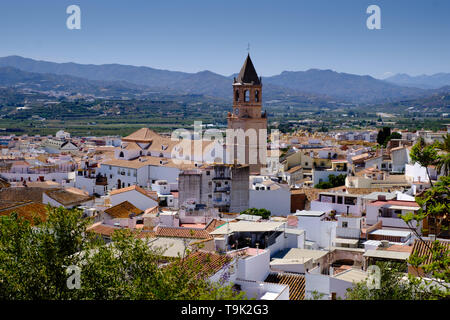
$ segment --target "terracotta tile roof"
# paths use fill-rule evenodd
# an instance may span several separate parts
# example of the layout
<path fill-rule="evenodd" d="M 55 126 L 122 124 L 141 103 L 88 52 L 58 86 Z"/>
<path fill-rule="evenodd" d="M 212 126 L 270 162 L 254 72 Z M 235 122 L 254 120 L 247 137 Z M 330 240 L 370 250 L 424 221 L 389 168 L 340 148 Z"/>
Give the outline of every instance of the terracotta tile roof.
<path fill-rule="evenodd" d="M 304 300 L 305 296 L 305 277 L 302 275 L 298 275 L 287 273 L 272 273 L 263 281 L 265 282 L 289 285 L 289 300 Z"/>
<path fill-rule="evenodd" d="M 413 247 L 412 246 L 402 245 L 392 245 L 384 249 L 384 250 L 389 251 L 403 252 L 407 252 L 411 253 L 413 249 Z M 380 249 L 379 247 L 378 249 Z"/>
<path fill-rule="evenodd" d="M 120 194 L 126 192 L 132 191 L 136 191 L 156 201 L 156 198 L 152 197 L 152 193 L 147 191 L 139 186 L 137 185 L 132 185 L 132 186 L 119 189 L 117 189 L 110 191 L 110 196 Z"/>
<path fill-rule="evenodd" d="M 302 166 L 300 165 L 296 165 L 298 166 L 294 166 L 285 172 L 290 174 L 298 171 L 302 169 Z"/>
<path fill-rule="evenodd" d="M 44 221 L 47 219 L 47 212 L 46 205 L 39 203 L 32 202 L 28 201 L 14 202 L 6 202 L 0 201 L 0 216 L 4 216 L 9 215 L 15 211 L 18 215 L 18 216 L 23 218 L 33 223 L 34 221 L 33 217 L 37 217 Z"/>
<path fill-rule="evenodd" d="M 195 266 L 198 266 L 199 270 L 195 270 L 200 274 L 209 276 L 213 275 L 223 268 L 225 264 L 231 261 L 233 259 L 229 256 L 225 255 L 220 255 L 216 253 L 204 251 L 203 250 L 199 250 L 192 253 L 186 257 L 186 263 L 191 263 Z"/>
<path fill-rule="evenodd" d="M 142 156 L 138 159 L 134 160 L 128 160 L 114 159 L 103 162 L 102 165 L 109 165 L 118 167 L 138 169 L 142 167 L 149 166 L 156 166 L 173 167 L 178 168 L 182 170 L 195 169 L 195 162 L 189 161 L 184 161 L 184 159 L 182 163 L 176 163 L 171 159 L 161 157 L 151 156 Z"/>
<path fill-rule="evenodd" d="M 159 134 L 147 128 L 142 128 L 138 130 L 127 136 L 122 139 L 122 141 L 126 141 L 145 142 L 150 142 L 152 141 L 154 136 Z"/>
<path fill-rule="evenodd" d="M 125 150 L 142 150 L 142 149 L 138 144 L 134 142 L 130 142 L 130 144 L 129 142 L 125 148 Z"/>
<path fill-rule="evenodd" d="M 127 201 L 124 201 L 124 202 L 112 207 L 105 210 L 104 212 L 114 218 L 129 218 L 131 214 L 138 215 L 144 213 L 144 211 L 137 208 L 134 205 Z"/>
<path fill-rule="evenodd" d="M 201 239 L 205 239 L 212 238 L 212 237 L 209 233 L 209 232 L 204 229 L 185 228 L 169 227 L 158 227 L 156 230 L 156 236 L 161 237 L 171 237 L 182 238 Z"/>
<path fill-rule="evenodd" d="M 104 236 L 111 237 L 114 232 L 114 231 L 119 230 L 121 229 L 119 228 L 107 225 L 101 223 L 97 223 L 91 226 L 86 229 L 87 232 L 91 232 Z"/>
<path fill-rule="evenodd" d="M 141 232 L 138 233 L 137 238 L 142 238 L 140 239 L 147 238 L 152 238 L 156 237 L 156 233 L 155 232 L 151 230 L 146 230 L 144 227 Z"/>
<path fill-rule="evenodd" d="M 421 257 L 427 256 L 428 257 L 425 261 L 424 264 L 430 264 L 432 261 L 432 256 L 428 247 L 432 248 L 433 242 L 434 241 L 428 240 L 424 240 L 423 242 L 417 239 L 414 242 L 413 246 L 412 251 L 413 254 L 417 254 Z M 438 240 L 441 246 L 442 245 L 445 249 L 443 250 L 450 250 L 450 241 Z"/>
<path fill-rule="evenodd" d="M 69 189 L 59 189 L 55 190 L 50 190 L 45 192 L 45 194 L 54 200 L 61 204 L 65 206 L 70 205 L 75 205 L 80 204 L 86 202 L 95 198 L 94 196 L 90 196 L 80 192 L 76 192 L 75 190 Z"/>
<path fill-rule="evenodd" d="M 390 200 L 386 201 L 375 201 L 368 204 L 369 205 L 377 206 L 388 205 L 394 205 L 410 207 L 421 207 L 415 201 L 411 201 L 395 200 Z"/>
<path fill-rule="evenodd" d="M 213 219 L 206 227 L 205 229 L 208 233 L 213 231 L 217 228 L 221 226 L 227 222 L 217 219 Z"/>
<path fill-rule="evenodd" d="M 101 164 L 106 165 L 115 166 L 119 167 L 137 169 L 150 165 L 151 165 L 151 163 L 146 161 L 132 160 L 126 160 L 114 159 L 112 160 L 106 161 Z"/>

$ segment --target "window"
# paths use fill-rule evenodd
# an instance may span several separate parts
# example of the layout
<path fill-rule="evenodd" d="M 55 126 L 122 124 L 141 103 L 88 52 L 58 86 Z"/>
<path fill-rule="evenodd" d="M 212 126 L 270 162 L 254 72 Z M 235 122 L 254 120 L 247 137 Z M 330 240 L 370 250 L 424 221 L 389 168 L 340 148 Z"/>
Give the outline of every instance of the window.
<path fill-rule="evenodd" d="M 250 95 L 249 90 L 245 90 L 244 93 L 244 100 L 245 102 L 249 102 L 250 100 Z"/>
<path fill-rule="evenodd" d="M 255 102 L 259 102 L 259 90 L 255 90 Z"/>
<path fill-rule="evenodd" d="M 343 200 L 343 197 L 342 196 L 338 196 L 337 198 L 337 202 L 338 204 L 342 204 Z"/>
<path fill-rule="evenodd" d="M 124 154 L 122 150 L 119 155 L 120 158 L 123 158 L 124 156 Z"/>
<path fill-rule="evenodd" d="M 206 175 L 209 176 L 210 175 L 210 171 L 206 171 Z"/>
<path fill-rule="evenodd" d="M 239 101 L 239 92 L 237 89 L 235 92 L 235 101 Z"/>
<path fill-rule="evenodd" d="M 347 205 L 356 205 L 357 200 L 356 198 L 346 197 L 344 199 L 344 203 Z"/>
<path fill-rule="evenodd" d="M 348 222 L 344 221 L 343 223 L 342 221 L 342 228 L 347 228 L 348 226 Z"/>

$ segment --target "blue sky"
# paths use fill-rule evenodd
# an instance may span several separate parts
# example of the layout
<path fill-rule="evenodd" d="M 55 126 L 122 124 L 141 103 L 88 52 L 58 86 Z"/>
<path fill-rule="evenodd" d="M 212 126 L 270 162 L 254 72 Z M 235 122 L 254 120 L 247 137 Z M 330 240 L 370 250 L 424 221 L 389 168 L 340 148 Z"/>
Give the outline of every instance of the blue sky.
<path fill-rule="evenodd" d="M 370 0 L 194 0 L 89 0 L 83 1 L 67 0 L 1 0 L 0 5 L 0 56 L 19 55 L 42 60 L 99 64 L 116 63 L 147 66 L 164 69 L 191 72 L 207 70 L 226 75 L 238 72 L 247 54 L 247 43 L 250 43 L 250 52 L 258 73 L 263 76 L 275 75 L 285 70 L 294 71 L 316 68 L 359 74 L 367 74 L 380 78 L 392 73 L 407 73 L 412 75 L 450 72 L 450 0 L 392 0 L 388 1 Z M 66 26 L 66 8 L 73 3 L 81 7 L 81 30 L 69 30 Z M 366 7 L 376 3 L 381 9 L 381 30 L 369 30 L 366 26 Z"/>

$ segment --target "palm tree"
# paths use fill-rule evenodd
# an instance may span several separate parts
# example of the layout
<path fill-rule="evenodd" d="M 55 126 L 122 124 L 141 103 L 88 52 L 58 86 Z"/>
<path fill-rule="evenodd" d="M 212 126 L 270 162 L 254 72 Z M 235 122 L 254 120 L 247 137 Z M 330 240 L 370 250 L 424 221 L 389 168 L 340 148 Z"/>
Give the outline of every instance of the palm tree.
<path fill-rule="evenodd" d="M 438 151 L 437 162 L 436 167 L 437 173 L 441 173 L 441 171 L 446 176 L 448 176 L 450 171 L 450 134 L 446 134 L 444 137 L 444 141 L 436 143 L 436 148 Z"/>

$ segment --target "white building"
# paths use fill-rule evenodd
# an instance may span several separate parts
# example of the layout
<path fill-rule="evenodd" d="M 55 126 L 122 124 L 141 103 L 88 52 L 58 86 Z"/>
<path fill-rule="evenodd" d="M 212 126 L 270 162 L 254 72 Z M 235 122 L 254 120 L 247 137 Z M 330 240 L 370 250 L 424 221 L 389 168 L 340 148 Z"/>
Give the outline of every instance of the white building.
<path fill-rule="evenodd" d="M 286 216 L 290 214 L 291 198 L 290 187 L 286 184 L 281 184 L 268 179 L 263 179 L 263 177 L 257 176 L 250 179 L 249 202 L 249 208 L 263 208 L 271 211 L 271 215 Z"/>
<path fill-rule="evenodd" d="M 121 189 L 114 190 L 110 192 L 109 197 L 110 195 L 110 202 L 113 207 L 125 201 L 129 202 L 139 209 L 144 211 L 147 209 L 152 208 L 158 206 L 158 201 L 150 196 L 144 189 L 136 185 L 134 185 L 129 187 Z"/>
<path fill-rule="evenodd" d="M 366 209 L 366 223 L 369 225 L 373 225 L 381 220 L 383 227 L 408 228 L 408 225 L 400 218 L 405 214 L 418 211 L 420 207 L 415 201 L 393 200 L 378 200 L 367 204 Z M 412 226 L 417 227 L 414 221 Z"/>
<path fill-rule="evenodd" d="M 362 203 L 360 195 L 354 195 L 341 192 L 321 192 L 318 199 L 311 201 L 311 210 L 314 211 L 329 212 L 334 211 L 337 213 L 345 213 L 351 214 L 357 216 L 361 216 L 362 212 Z"/>
<path fill-rule="evenodd" d="M 294 215 L 297 219 L 297 228 L 303 230 L 305 235 L 305 248 L 329 248 L 332 246 L 332 242 L 336 237 L 337 221 L 328 219 L 324 211 L 297 211 Z M 313 242 L 309 247 L 308 242 Z"/>

